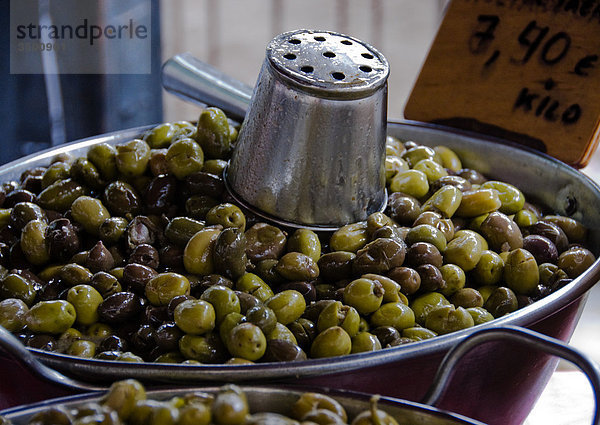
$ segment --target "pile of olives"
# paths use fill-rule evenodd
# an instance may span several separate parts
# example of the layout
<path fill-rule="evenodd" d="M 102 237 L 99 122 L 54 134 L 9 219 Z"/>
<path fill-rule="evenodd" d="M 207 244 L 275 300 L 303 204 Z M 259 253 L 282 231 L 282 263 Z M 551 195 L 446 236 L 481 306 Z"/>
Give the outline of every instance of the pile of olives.
<path fill-rule="evenodd" d="M 596 259 L 585 247 L 587 232 L 582 224 L 569 217 L 552 214 L 526 200 L 520 189 L 503 181 L 489 180 L 475 169 L 464 169 L 456 153 L 444 146 L 429 147 L 388 137 L 385 166 L 389 197 L 386 210 L 332 232 L 285 228 L 269 223 L 236 205 L 226 190 L 222 176 L 237 136 L 237 126 L 218 108 L 203 109 L 196 125 L 185 121 L 158 125 L 136 139 L 114 146 L 103 142 L 92 146 L 84 157 L 59 156 L 50 165 L 25 171 L 19 180 L 2 184 L 0 192 L 0 325 L 17 335 L 26 346 L 82 357 L 133 362 L 174 362 L 183 364 L 273 362 L 338 356 L 402 345 L 475 326 L 512 312 L 550 294 L 584 272 Z"/>
<path fill-rule="evenodd" d="M 149 398 L 143 385 L 138 381 L 130 379 L 113 383 L 107 393 L 97 401 L 85 402 L 74 408 L 58 405 L 42 408 L 31 416 L 27 423 L 31 425 L 75 425 L 92 424 L 115 425 L 289 425 L 311 424 L 360 425 L 399 425 L 395 418 L 377 407 L 378 396 L 371 397 L 370 407 L 351 418 L 341 403 L 334 398 L 318 392 L 305 392 L 298 395 L 293 402 L 278 407 L 279 412 L 265 411 L 249 403 L 247 395 L 242 388 L 232 384 L 222 386 L 214 393 L 185 391 L 166 399 L 160 400 Z M 0 416 L 0 425 L 11 425 L 11 421 Z"/>

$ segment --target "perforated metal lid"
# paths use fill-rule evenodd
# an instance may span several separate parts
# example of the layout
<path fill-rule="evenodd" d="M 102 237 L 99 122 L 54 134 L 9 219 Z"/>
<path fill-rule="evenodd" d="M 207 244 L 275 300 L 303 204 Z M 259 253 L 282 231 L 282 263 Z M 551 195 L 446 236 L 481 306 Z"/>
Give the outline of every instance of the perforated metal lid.
<path fill-rule="evenodd" d="M 327 31 L 297 30 L 279 35 L 270 42 L 267 48 L 266 55 L 273 68 L 280 76 L 308 90 L 321 92 L 325 95 L 336 97 L 357 97 L 366 96 L 383 85 L 386 81 L 389 74 L 389 66 L 384 56 L 371 46 L 357 39 L 341 34 Z"/>

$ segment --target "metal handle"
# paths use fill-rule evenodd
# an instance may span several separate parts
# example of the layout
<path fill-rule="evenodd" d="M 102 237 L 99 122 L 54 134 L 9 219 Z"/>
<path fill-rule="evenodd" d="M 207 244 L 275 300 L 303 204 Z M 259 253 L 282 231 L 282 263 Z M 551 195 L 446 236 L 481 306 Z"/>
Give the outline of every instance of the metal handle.
<path fill-rule="evenodd" d="M 59 384 L 66 387 L 79 390 L 96 391 L 106 390 L 108 386 L 101 386 L 84 383 L 66 376 L 42 363 L 13 335 L 0 325 L 0 348 L 3 350 L 25 367 L 39 377 L 51 382 Z"/>
<path fill-rule="evenodd" d="M 162 71 L 162 84 L 166 90 L 184 99 L 204 106 L 208 105 L 218 107 L 224 111 L 227 115 L 234 119 L 243 120 L 249 105 L 253 90 L 250 86 L 225 74 L 221 71 L 187 53 L 183 53 L 174 56 L 163 64 Z"/>
<path fill-rule="evenodd" d="M 569 361 L 578 367 L 587 377 L 593 389 L 595 406 L 594 410 L 593 425 L 600 425 L 599 399 L 600 391 L 600 369 L 596 363 L 587 356 L 572 348 L 561 341 L 531 330 L 514 326 L 504 326 L 495 328 L 487 328 L 473 333 L 455 346 L 447 353 L 437 370 L 433 383 L 422 402 L 428 405 L 435 406 L 440 400 L 448 386 L 457 364 L 466 353 L 478 345 L 491 341 L 508 340 L 524 344 Z"/>

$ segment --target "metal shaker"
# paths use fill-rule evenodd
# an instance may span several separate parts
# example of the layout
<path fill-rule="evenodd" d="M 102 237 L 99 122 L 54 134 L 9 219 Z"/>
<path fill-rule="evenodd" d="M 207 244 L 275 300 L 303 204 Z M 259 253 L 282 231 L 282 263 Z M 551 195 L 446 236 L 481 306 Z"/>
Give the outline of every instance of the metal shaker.
<path fill-rule="evenodd" d="M 225 176 L 226 183 L 233 197 L 255 213 L 285 225 L 321 229 L 333 229 L 348 223 L 364 220 L 372 213 L 384 209 L 386 204 L 385 177 L 385 149 L 387 114 L 387 82 L 389 67 L 384 56 L 368 44 L 349 36 L 327 31 L 298 30 L 281 34 L 268 44 L 264 61 Z"/>

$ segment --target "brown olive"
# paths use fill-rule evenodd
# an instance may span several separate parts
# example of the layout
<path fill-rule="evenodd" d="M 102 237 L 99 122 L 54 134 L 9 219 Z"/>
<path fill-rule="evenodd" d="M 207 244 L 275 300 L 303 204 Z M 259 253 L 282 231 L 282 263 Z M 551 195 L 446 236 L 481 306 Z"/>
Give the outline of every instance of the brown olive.
<path fill-rule="evenodd" d="M 490 213 L 483 221 L 480 226 L 480 232 L 487 240 L 490 248 L 496 252 L 509 251 L 523 247 L 523 237 L 521 231 L 516 223 L 506 215 L 497 211 Z"/>
<path fill-rule="evenodd" d="M 142 306 L 142 302 L 139 296 L 130 292 L 121 292 L 108 296 L 98 307 L 98 313 L 101 319 L 107 323 L 113 323 L 115 324 L 122 323 L 136 316 L 141 310 Z"/>
<path fill-rule="evenodd" d="M 68 218 L 60 218 L 49 223 L 48 227 L 46 227 L 45 236 L 46 245 L 51 258 L 60 262 L 65 262 L 80 249 L 80 239 L 75 228 Z"/>
<path fill-rule="evenodd" d="M 411 225 L 421 212 L 421 204 L 415 197 L 399 192 L 393 192 L 388 198 L 388 203 L 386 209 L 386 214 L 396 222 L 402 225 Z"/>
<path fill-rule="evenodd" d="M 144 197 L 145 204 L 147 211 L 151 214 L 156 214 L 167 213 L 175 204 L 177 193 L 177 179 L 170 175 L 160 175 L 151 180 Z"/>
<path fill-rule="evenodd" d="M 408 249 L 406 255 L 405 262 L 407 266 L 414 267 L 424 264 L 431 264 L 438 268 L 442 266 L 443 258 L 440 252 L 433 244 L 426 242 L 414 242 Z"/>
<path fill-rule="evenodd" d="M 406 253 L 406 244 L 401 240 L 383 238 L 379 238 L 369 243 L 357 251 L 352 267 L 355 274 L 360 275 L 368 273 L 383 274 L 394 268 L 402 265 L 404 261 Z"/>
<path fill-rule="evenodd" d="M 539 220 L 533 225 L 528 227 L 527 230 L 530 234 L 534 234 L 544 236 L 550 240 L 556 247 L 559 253 L 561 253 L 568 248 L 569 241 L 566 235 L 562 229 L 557 225 L 549 221 Z"/>
<path fill-rule="evenodd" d="M 547 263 L 555 263 L 558 259 L 558 250 L 552 241 L 543 235 L 532 234 L 523 238 L 523 248 L 532 254 L 538 264 Z"/>
<path fill-rule="evenodd" d="M 266 223 L 257 223 L 245 231 L 246 243 L 246 253 L 249 260 L 255 262 L 266 259 L 278 259 L 283 253 L 285 249 L 287 241 L 287 235 L 280 229 Z"/>
<path fill-rule="evenodd" d="M 87 257 L 85 262 L 85 266 L 93 273 L 101 271 L 107 272 L 114 267 L 115 263 L 114 259 L 111 253 L 104 245 L 102 241 L 98 241 L 87 253 Z"/>
<path fill-rule="evenodd" d="M 157 269 L 160 264 L 160 259 L 159 254 L 156 248 L 149 244 L 138 244 L 132 251 L 128 259 L 128 263 L 133 263 L 140 264 L 153 269 Z"/>
<path fill-rule="evenodd" d="M 439 268 L 432 264 L 421 264 L 414 269 L 420 277 L 420 290 L 428 292 L 443 290 L 446 285 L 441 272 Z"/>
<path fill-rule="evenodd" d="M 387 273 L 387 277 L 391 278 L 399 284 L 401 288 L 401 292 L 406 295 L 412 295 L 420 289 L 421 283 L 421 278 L 419 274 L 415 269 L 407 267 L 398 267 L 391 270 Z"/>

